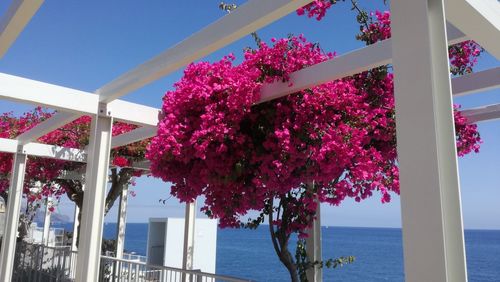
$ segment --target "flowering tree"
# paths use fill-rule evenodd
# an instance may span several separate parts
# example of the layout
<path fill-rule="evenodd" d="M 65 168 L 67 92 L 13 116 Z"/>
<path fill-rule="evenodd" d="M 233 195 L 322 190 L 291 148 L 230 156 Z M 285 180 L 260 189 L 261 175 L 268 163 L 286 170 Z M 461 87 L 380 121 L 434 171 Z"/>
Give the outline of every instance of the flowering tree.
<path fill-rule="evenodd" d="M 256 227 L 267 219 L 274 248 L 280 260 L 288 270 L 292 280 L 305 279 L 304 270 L 318 263 L 309 261 L 300 254 L 295 261 L 288 248 L 289 237 L 295 232 L 303 239 L 315 216 L 318 202 L 340 205 L 345 198 L 353 198 L 357 201 L 371 197 L 376 190 L 380 193 L 382 204 L 391 200 L 391 193 L 399 194 L 399 186 L 396 147 L 393 78 L 390 66 L 384 66 L 349 77 L 300 91 L 269 102 L 259 103 L 261 84 L 288 80 L 290 73 L 333 58 L 332 54 L 324 54 L 317 44 L 310 43 L 301 36 L 272 41 L 273 46 L 261 42 L 257 50 L 245 50 L 244 61 L 239 65 L 233 65 L 234 56 L 230 55 L 215 63 L 202 62 L 189 65 L 174 90 L 168 91 L 163 99 L 163 118 L 159 123 L 157 136 L 153 138 L 146 156 L 151 162 L 151 172 L 155 176 L 172 183 L 171 193 L 182 201 L 191 202 L 203 194 L 206 200 L 202 209 L 210 218 L 218 218 L 221 227 Z M 360 14 L 361 33 L 356 37 L 368 44 L 390 37 L 390 13 L 379 13 L 372 15 Z M 467 124 L 467 120 L 455 109 L 457 148 L 460 156 L 479 149 L 480 138 L 475 125 Z M 321 19 L 334 1 L 317 1 L 297 11 Z M 465 65 L 472 67 L 477 52 L 471 52 L 459 47 L 451 47 L 459 49 L 462 59 L 453 61 L 456 55 L 451 52 L 453 68 L 469 70 Z M 258 211 L 260 215 L 245 222 L 241 219 L 250 211 Z"/>
<path fill-rule="evenodd" d="M 65 194 L 79 207 L 81 212 L 84 193 L 82 180 L 63 179 L 64 172 L 71 172 L 84 173 L 85 164 L 81 163 L 59 160 L 48 159 L 30 156 L 27 164 L 23 195 L 27 199 L 28 205 L 27 209 L 31 214 L 39 208 L 42 202 L 49 196 L 58 199 Z M 132 178 L 141 175 L 142 171 L 133 169 L 129 167 L 133 161 L 144 160 L 146 146 L 148 141 L 146 140 L 112 150 L 111 154 L 112 164 L 110 178 L 111 186 L 106 198 L 105 214 L 111 208 L 123 189 L 134 183 Z M 82 149 L 88 144 L 91 117 L 84 116 L 38 139 L 42 143 Z M 5 113 L 0 116 L 0 138 L 14 138 L 27 131 L 54 114 L 37 107 L 32 111 L 26 113 L 19 117 L 15 117 L 12 113 Z M 7 194 L 13 158 L 12 154 L 0 153 L 0 195 L 7 201 Z M 133 130 L 137 126 L 118 122 L 114 122 L 113 131 L 114 136 Z M 40 189 L 32 189 L 37 186 Z M 28 216 L 27 222 L 31 221 Z"/>

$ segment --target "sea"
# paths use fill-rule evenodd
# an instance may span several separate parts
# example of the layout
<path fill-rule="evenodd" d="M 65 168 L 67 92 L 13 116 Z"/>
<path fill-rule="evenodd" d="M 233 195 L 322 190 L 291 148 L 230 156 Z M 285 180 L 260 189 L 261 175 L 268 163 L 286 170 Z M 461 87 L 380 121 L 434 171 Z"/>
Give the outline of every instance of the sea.
<path fill-rule="evenodd" d="M 403 265 L 402 234 L 401 229 L 391 228 L 328 227 L 322 227 L 322 237 L 323 259 L 334 258 L 342 256 L 355 256 L 355 261 L 342 267 L 333 269 L 324 269 L 323 276 L 325 281 L 347 281 L 351 282 L 386 281 L 404 281 Z M 217 250 L 216 273 L 249 279 L 255 281 L 267 281 L 272 282 L 289 281 L 288 274 L 277 258 L 271 243 L 267 226 L 262 226 L 255 230 L 237 229 L 219 229 L 217 235 Z M 468 275 L 470 282 L 500 282 L 500 230 L 465 230 L 465 237 L 467 257 Z M 126 229 L 125 248 L 127 252 L 134 252 L 141 255 L 146 255 L 146 246 L 148 227 L 147 223 L 128 223 Z M 107 223 L 104 229 L 104 238 L 113 239 L 116 233 L 116 223 Z M 295 238 L 289 245 L 295 246 Z M 71 230 L 71 226 L 67 225 L 66 229 Z"/>

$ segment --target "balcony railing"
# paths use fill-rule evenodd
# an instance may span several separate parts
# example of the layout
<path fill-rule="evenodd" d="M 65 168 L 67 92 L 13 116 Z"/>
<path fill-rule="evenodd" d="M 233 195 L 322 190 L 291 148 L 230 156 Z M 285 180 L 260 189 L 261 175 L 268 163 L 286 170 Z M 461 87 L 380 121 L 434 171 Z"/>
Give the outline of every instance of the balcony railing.
<path fill-rule="evenodd" d="M 16 252 L 14 272 L 12 281 L 74 281 L 77 254 L 76 252 L 72 252 L 69 246 L 57 247 L 46 246 L 39 244 L 32 244 L 24 242 L 19 242 L 16 247 Z"/>
<path fill-rule="evenodd" d="M 251 281 L 228 276 L 218 275 L 203 272 L 195 270 L 186 270 L 164 266 L 150 265 L 144 262 L 121 259 L 105 256 L 101 256 L 101 264 L 100 277 L 99 281 L 122 282 L 147 282 L 201 282 L 247 282 Z"/>
<path fill-rule="evenodd" d="M 65 282 L 74 281 L 75 275 L 77 252 L 72 252 L 69 246 L 61 247 L 54 247 L 24 242 L 19 242 L 16 247 L 16 252 L 14 272 L 12 281 L 19 282 L 27 281 L 48 282 Z M 247 282 L 251 281 L 233 277 L 201 272 L 196 270 L 186 270 L 164 266 L 150 265 L 136 257 L 132 260 L 126 259 L 118 259 L 114 257 L 101 255 L 101 259 L 99 281 L 108 282 L 222 282 Z"/>

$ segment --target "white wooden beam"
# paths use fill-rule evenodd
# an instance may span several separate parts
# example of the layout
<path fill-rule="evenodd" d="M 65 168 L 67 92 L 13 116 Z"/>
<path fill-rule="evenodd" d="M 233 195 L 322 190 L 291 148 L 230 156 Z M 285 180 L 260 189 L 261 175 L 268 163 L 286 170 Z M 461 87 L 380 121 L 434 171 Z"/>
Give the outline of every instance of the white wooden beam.
<path fill-rule="evenodd" d="M 313 0 L 250 0 L 231 13 L 218 20 L 147 62 L 126 73 L 97 90 L 96 93 L 100 95 L 100 102 L 109 102 L 140 88 L 162 77 L 167 75 L 192 62 L 202 58 L 223 47 L 271 23 L 305 5 Z"/>
<path fill-rule="evenodd" d="M 380 66 L 392 63 L 392 39 L 389 39 L 352 51 L 316 65 L 311 66 L 293 73 L 290 76 L 290 80 L 286 82 L 278 82 L 263 85 L 261 92 L 261 100 L 258 102 L 263 102 L 278 98 L 304 89 L 365 71 Z M 452 29 L 448 36 L 448 41 L 450 45 L 466 40 L 466 36 L 450 24 L 447 25 Z"/>
<path fill-rule="evenodd" d="M 36 140 L 41 137 L 59 128 L 63 125 L 69 123 L 79 117 L 73 113 L 64 112 L 60 112 L 38 124 L 33 128 L 21 134 L 16 138 L 22 146 L 23 145 Z"/>
<path fill-rule="evenodd" d="M 454 126 L 451 88 L 448 58 L 443 0 L 414 0 L 410 1 L 391 1 L 393 53 L 393 63 L 395 78 L 396 124 L 398 160 L 400 171 L 400 182 L 405 278 L 406 282 L 429 281 L 442 281 L 465 282 L 467 278 L 459 181 Z"/>
<path fill-rule="evenodd" d="M 0 73 L 0 98 L 1 98 L 53 108 L 61 110 L 50 118 L 44 121 L 33 128 L 17 137 L 21 145 L 35 140 L 56 129 L 76 119 L 82 114 L 96 114 L 97 110 L 98 98 L 95 94 L 37 81 L 15 76 Z M 106 108 L 116 120 L 143 126 L 156 126 L 158 121 L 158 116 L 160 109 L 120 100 L 116 100 L 107 105 Z"/>
<path fill-rule="evenodd" d="M 500 61 L 500 3 L 496 0 L 445 0 L 446 14 L 447 20 L 469 37 L 478 43 L 492 55 Z"/>
<path fill-rule="evenodd" d="M 86 152 L 83 150 L 71 148 L 57 146 L 38 143 L 29 143 L 21 147 L 24 154 L 31 155 L 46 158 L 52 158 L 60 160 L 65 160 L 77 162 L 86 162 L 87 156 Z"/>
<path fill-rule="evenodd" d="M 146 172 L 150 170 L 150 162 L 149 160 L 145 160 L 143 161 L 136 162 L 132 163 L 129 167 L 128 165 L 127 168 L 133 168 L 138 170 L 142 170 Z"/>
<path fill-rule="evenodd" d="M 454 96 L 463 96 L 475 93 L 480 92 L 491 90 L 500 87 L 500 67 L 490 69 L 458 77 L 452 79 L 452 87 Z"/>
<path fill-rule="evenodd" d="M 476 108 L 463 110 L 461 111 L 463 115 L 467 117 L 469 122 L 472 123 L 476 123 L 484 121 L 488 121 L 500 119 L 500 104 L 493 104 L 495 105 L 490 105 Z"/>
<path fill-rule="evenodd" d="M 2 245 L 0 253 L 0 281 L 11 281 L 12 277 L 16 248 L 16 243 L 22 195 L 23 189 L 25 172 L 27 161 L 27 155 L 20 153 L 16 153 L 14 159 L 10 183 L 9 190 L 9 197 L 7 203 L 7 208 L 5 228 L 2 241 Z"/>
<path fill-rule="evenodd" d="M 290 80 L 286 82 L 279 81 L 271 84 L 264 84 L 261 90 L 261 100 L 258 102 L 263 102 L 278 98 L 301 90 L 348 76 L 363 72 L 372 68 L 391 63 L 392 49 L 392 44 L 390 39 L 364 47 L 329 60 L 309 67 L 290 74 Z"/>
<path fill-rule="evenodd" d="M 13 0 L 5 14 L 4 14 L 0 20 L 0 58 L 2 58 L 20 34 L 31 19 L 36 13 L 44 1 L 42 0 Z"/>
<path fill-rule="evenodd" d="M 34 156 L 64 160 L 79 162 L 86 162 L 86 154 L 84 150 L 77 149 L 45 144 L 37 143 L 32 142 L 18 147 L 19 144 L 17 140 L 2 138 L 0 138 L 0 152 L 16 153 L 19 149 L 21 153 Z"/>
<path fill-rule="evenodd" d="M 152 126 L 156 127 L 158 120 L 160 109 L 121 100 L 114 100 L 107 105 L 107 109 L 110 113 L 109 115 L 113 117 L 115 120 L 138 125 L 143 126 Z"/>
<path fill-rule="evenodd" d="M 85 171 L 77 170 L 73 171 L 64 171 L 57 177 L 60 179 L 73 180 L 77 180 L 82 182 L 83 183 L 85 179 Z"/>
<path fill-rule="evenodd" d="M 112 142 L 112 148 L 115 148 L 133 143 L 142 140 L 152 137 L 156 136 L 157 132 L 157 127 L 147 126 L 145 127 L 141 127 L 129 132 L 113 137 Z"/>
<path fill-rule="evenodd" d="M 76 281 L 98 281 L 100 261 L 102 236 L 105 199 L 105 194 L 108 182 L 108 172 L 110 153 L 113 119 L 105 116 L 98 116 L 92 120 L 89 150 L 89 155 L 88 164 L 86 167 L 86 185 L 85 196 L 83 201 L 81 227 L 82 232 L 79 236 L 79 240 L 78 255 L 76 271 Z"/>
<path fill-rule="evenodd" d="M 4 138 L 0 138 L 0 152 L 9 153 L 16 153 L 18 148 L 18 141 L 16 140 Z"/>
<path fill-rule="evenodd" d="M 87 114 L 97 114 L 98 97 L 97 95 L 82 91 L 41 82 L 11 75 L 0 73 L 0 99 L 6 99 L 18 102 L 35 104 L 41 106 L 69 112 Z"/>

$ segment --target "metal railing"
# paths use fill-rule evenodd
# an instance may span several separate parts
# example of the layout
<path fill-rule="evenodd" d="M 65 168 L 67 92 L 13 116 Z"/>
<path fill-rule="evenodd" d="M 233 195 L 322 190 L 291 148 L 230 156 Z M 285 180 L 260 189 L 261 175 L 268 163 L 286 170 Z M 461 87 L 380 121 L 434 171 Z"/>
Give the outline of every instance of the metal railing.
<path fill-rule="evenodd" d="M 247 282 L 251 281 L 228 276 L 217 275 L 194 270 L 186 270 L 164 266 L 150 265 L 146 263 L 137 261 L 132 261 L 106 256 L 101 256 L 101 265 L 99 281 L 112 282 L 186 282 Z"/>
<path fill-rule="evenodd" d="M 59 247 L 53 247 L 40 244 L 32 244 L 24 242 L 18 242 L 16 246 L 15 266 L 12 281 L 37 281 L 60 282 L 73 281 L 75 273 L 77 253 L 72 251 L 69 246 Z"/>

